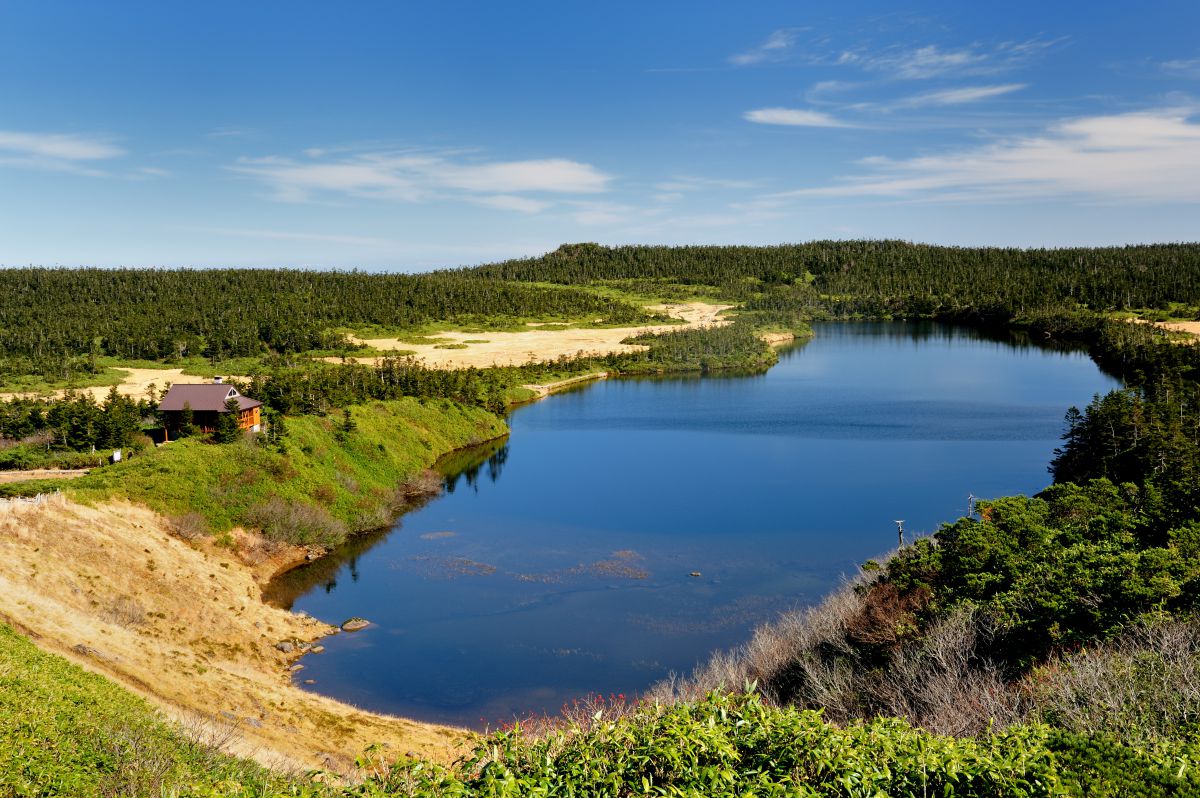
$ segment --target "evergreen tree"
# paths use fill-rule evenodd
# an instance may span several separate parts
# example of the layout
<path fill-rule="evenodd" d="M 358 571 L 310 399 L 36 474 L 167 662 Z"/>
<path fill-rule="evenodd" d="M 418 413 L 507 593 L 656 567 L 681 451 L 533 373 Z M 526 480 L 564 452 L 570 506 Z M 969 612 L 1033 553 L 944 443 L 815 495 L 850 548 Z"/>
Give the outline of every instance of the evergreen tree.
<path fill-rule="evenodd" d="M 196 433 L 196 429 L 194 421 L 194 411 L 189 402 L 185 401 L 180 416 L 180 424 L 178 432 L 179 437 L 188 437 L 192 436 Z"/>
<path fill-rule="evenodd" d="M 217 443 L 231 443 L 239 439 L 242 434 L 239 422 L 240 410 L 238 401 L 235 397 L 231 397 L 225 401 L 223 410 L 218 417 L 214 438 Z"/>

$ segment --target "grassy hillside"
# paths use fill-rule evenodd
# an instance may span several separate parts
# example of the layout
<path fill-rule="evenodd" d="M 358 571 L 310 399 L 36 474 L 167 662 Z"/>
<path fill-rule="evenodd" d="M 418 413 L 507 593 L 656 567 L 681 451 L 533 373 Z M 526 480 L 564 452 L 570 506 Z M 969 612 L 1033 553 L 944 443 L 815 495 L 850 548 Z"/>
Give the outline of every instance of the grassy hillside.
<path fill-rule="evenodd" d="M 283 780 L 249 763 L 219 754 L 201 740 L 215 741 L 222 733 L 214 726 L 196 726 L 197 739 L 190 739 L 166 723 L 144 702 L 113 683 L 40 650 L 6 626 L 0 624 L 0 796 L 135 796 L 200 794 L 223 781 L 233 783 L 246 790 L 261 789 L 264 794 L 279 794 L 285 787 Z"/>
<path fill-rule="evenodd" d="M 279 446 L 267 446 L 250 439 L 233 444 L 215 445 L 185 438 L 126 462 L 97 470 L 63 487 L 72 497 L 86 502 L 121 496 L 175 518 L 184 534 L 219 533 L 239 524 L 261 528 L 270 537 L 300 544 L 336 545 L 349 534 L 385 526 L 413 491 L 434 487 L 420 482 L 421 474 L 442 454 L 504 435 L 508 429 L 500 418 L 483 410 L 447 400 L 409 398 L 350 407 L 348 426 L 343 417 L 300 416 L 286 419 L 287 434 Z"/>

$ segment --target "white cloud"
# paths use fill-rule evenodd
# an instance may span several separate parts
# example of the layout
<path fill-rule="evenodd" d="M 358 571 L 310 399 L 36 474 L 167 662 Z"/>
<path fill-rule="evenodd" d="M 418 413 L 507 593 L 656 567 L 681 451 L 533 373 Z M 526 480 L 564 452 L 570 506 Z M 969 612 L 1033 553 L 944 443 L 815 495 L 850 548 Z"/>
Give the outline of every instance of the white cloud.
<path fill-rule="evenodd" d="M 21 157 L 44 158 L 65 161 L 87 161 L 108 159 L 124 155 L 125 151 L 104 140 L 67 134 L 25 133 L 9 131 L 0 131 L 0 150 Z"/>
<path fill-rule="evenodd" d="M 895 107 L 904 107 L 911 108 L 929 106 L 942 106 L 962 104 L 976 102 L 1014 92 L 1026 88 L 1026 84 L 1005 84 L 1001 85 L 966 87 L 924 93 L 901 99 L 895 103 Z"/>
<path fill-rule="evenodd" d="M 529 212 L 544 209 L 546 203 L 516 196 L 523 193 L 586 194 L 605 191 L 611 178 L 591 165 L 564 159 L 549 159 L 482 163 L 457 159 L 450 154 L 431 154 L 416 152 L 370 152 L 322 160 L 325 150 L 309 150 L 310 160 L 299 161 L 284 157 L 243 158 L 229 168 L 236 173 L 260 179 L 272 188 L 275 198 L 285 201 L 307 201 L 320 194 L 342 194 L 347 196 L 415 202 L 458 196 L 480 204 Z"/>
<path fill-rule="evenodd" d="M 604 191 L 610 178 L 590 165 L 563 159 L 547 159 L 483 164 L 453 164 L 443 161 L 431 165 L 429 173 L 445 185 L 470 191 L 583 193 L 594 193 Z"/>
<path fill-rule="evenodd" d="M 1200 123 L 1192 122 L 1195 108 L 1169 108 L 1114 115 L 1087 117 L 1061 121 L 1039 136 L 1015 138 L 968 150 L 897 160 L 881 157 L 865 158 L 860 164 L 870 168 L 870 173 L 845 179 L 837 185 L 804 189 L 774 195 L 766 199 L 867 196 L 943 200 L 1006 200 L 1074 197 L 1094 201 L 1200 203 Z"/>
<path fill-rule="evenodd" d="M 511 210 L 526 213 L 538 213 L 549 207 L 551 203 L 525 197 L 503 194 L 476 197 L 471 199 L 472 203 L 504 210 Z"/>
<path fill-rule="evenodd" d="M 1177 59 L 1166 61 L 1161 64 L 1162 69 L 1167 72 L 1173 74 L 1191 78 L 1200 78 L 1200 58 L 1195 58 L 1191 59 Z"/>
<path fill-rule="evenodd" d="M 934 44 L 913 48 L 894 46 L 875 52 L 860 50 L 843 51 L 831 60 L 836 65 L 857 67 L 865 71 L 883 73 L 887 79 L 922 80 L 951 75 L 979 75 L 994 74 L 1017 68 L 1062 40 L 1030 40 L 1023 42 L 1004 42 L 990 47 L 970 46 L 951 49 L 944 49 Z"/>
<path fill-rule="evenodd" d="M 826 113 L 812 110 L 776 107 L 748 111 L 743 114 L 743 118 L 752 122 L 763 124 L 791 126 L 832 128 L 851 127 L 848 123 L 843 122 Z"/>
<path fill-rule="evenodd" d="M 970 49 L 943 51 L 934 44 L 909 51 L 881 55 L 861 61 L 864 67 L 873 71 L 882 71 L 900 79 L 925 79 L 953 72 L 960 72 L 969 67 L 978 66 L 987 60 L 986 56 Z M 860 59 L 854 58 L 849 63 L 858 63 Z"/>
<path fill-rule="evenodd" d="M 764 42 L 753 49 L 732 56 L 728 59 L 730 63 L 741 66 L 784 60 L 794 46 L 798 34 L 809 28 L 783 28 L 772 32 Z"/>

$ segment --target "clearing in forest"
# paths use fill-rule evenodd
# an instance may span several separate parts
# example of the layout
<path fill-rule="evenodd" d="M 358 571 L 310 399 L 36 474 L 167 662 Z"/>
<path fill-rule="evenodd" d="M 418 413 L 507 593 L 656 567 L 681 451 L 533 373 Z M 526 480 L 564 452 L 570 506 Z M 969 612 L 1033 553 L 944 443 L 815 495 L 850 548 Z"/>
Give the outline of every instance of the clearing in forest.
<path fill-rule="evenodd" d="M 553 360 L 563 356 L 594 355 L 640 351 L 647 347 L 621 343 L 627 338 L 641 334 L 708 326 L 723 326 L 731 320 L 721 315 L 731 305 L 691 302 L 648 306 L 647 310 L 660 311 L 685 322 L 681 325 L 655 325 L 632 327 L 583 329 L 530 324 L 529 329 L 515 332 L 440 332 L 436 343 L 413 344 L 396 338 L 352 339 L 377 350 L 411 352 L 428 367 L 449 369 L 470 367 L 513 366 L 535 361 Z M 364 364 L 376 364 L 381 357 L 364 357 L 355 359 Z M 324 358 L 330 362 L 341 362 L 341 358 Z"/>

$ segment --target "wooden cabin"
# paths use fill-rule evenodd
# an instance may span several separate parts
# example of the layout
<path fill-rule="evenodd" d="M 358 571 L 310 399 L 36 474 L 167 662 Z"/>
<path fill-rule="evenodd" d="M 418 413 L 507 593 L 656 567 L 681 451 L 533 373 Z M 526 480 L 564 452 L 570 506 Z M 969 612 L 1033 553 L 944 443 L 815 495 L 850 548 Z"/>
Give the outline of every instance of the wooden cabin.
<path fill-rule="evenodd" d="M 239 424 L 240 429 L 256 432 L 261 431 L 261 402 L 242 395 L 232 386 L 224 383 L 218 378 L 214 382 L 199 384 L 173 384 L 161 400 L 159 409 L 164 421 L 164 440 L 171 440 L 172 435 L 178 436 L 185 404 L 192 410 L 192 423 L 198 432 L 209 433 L 216 431 L 218 417 L 226 412 L 225 405 L 230 398 L 236 399 L 238 404 Z"/>

